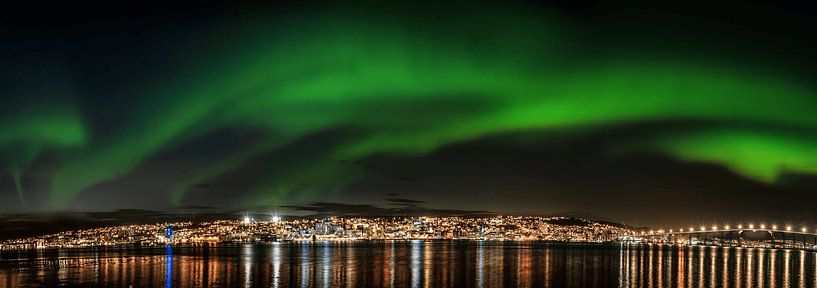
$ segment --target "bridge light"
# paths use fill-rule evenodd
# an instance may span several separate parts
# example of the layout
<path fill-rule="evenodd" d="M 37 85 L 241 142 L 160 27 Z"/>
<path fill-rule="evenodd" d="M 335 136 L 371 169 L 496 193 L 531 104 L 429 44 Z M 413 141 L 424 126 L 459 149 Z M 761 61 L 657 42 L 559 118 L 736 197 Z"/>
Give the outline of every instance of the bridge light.
<path fill-rule="evenodd" d="M 684 232 L 684 229 L 682 228 L 678 230 L 681 232 Z"/>
<path fill-rule="evenodd" d="M 691 226 L 689 229 L 690 232 L 693 232 L 694 230 L 693 226 L 692 228 Z"/>
<path fill-rule="evenodd" d="M 743 226 L 739 224 L 738 227 L 738 229 L 743 229 Z"/>
<path fill-rule="evenodd" d="M 749 224 L 749 229 L 754 229 L 754 225 L 753 224 Z"/>
<path fill-rule="evenodd" d="M 804 227 L 801 229 L 803 233 L 806 233 L 807 229 Z"/>
<path fill-rule="evenodd" d="M 717 225 L 713 225 L 712 228 L 712 230 L 718 230 L 717 227 Z"/>
<path fill-rule="evenodd" d="M 701 231 L 705 231 L 706 229 L 706 227 L 705 226 L 701 226 L 700 229 Z"/>
<path fill-rule="evenodd" d="M 777 225 L 772 225 L 772 229 L 775 230 L 777 230 Z"/>
<path fill-rule="evenodd" d="M 725 228 L 727 230 L 731 229 L 730 228 L 730 225 L 725 225 L 724 229 Z"/>
<path fill-rule="evenodd" d="M 761 229 L 765 229 L 766 225 L 765 227 L 765 224 L 761 224 L 760 227 Z"/>
<path fill-rule="evenodd" d="M 792 231 L 792 227 L 791 226 L 787 226 L 786 229 L 786 231 Z"/>
<path fill-rule="evenodd" d="M 649 234 L 654 234 L 654 232 L 655 231 L 651 230 L 650 229 Z"/>
<path fill-rule="evenodd" d="M 673 233 L 673 229 L 671 229 L 670 228 L 669 233 Z"/>

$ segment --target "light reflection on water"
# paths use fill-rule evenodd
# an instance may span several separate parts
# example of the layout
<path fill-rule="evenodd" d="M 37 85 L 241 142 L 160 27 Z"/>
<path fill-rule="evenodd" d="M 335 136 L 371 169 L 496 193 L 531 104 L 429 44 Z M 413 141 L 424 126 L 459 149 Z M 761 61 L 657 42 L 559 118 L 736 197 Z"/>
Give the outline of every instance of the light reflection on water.
<path fill-rule="evenodd" d="M 173 253 L 171 244 L 166 246 L 165 259 L 165 287 L 168 288 L 172 287 L 173 264 Z"/>
<path fill-rule="evenodd" d="M 169 247 L 153 249 L 67 250 L 11 253 L 5 252 L 0 257 L 0 287 L 53 286 L 64 284 L 89 286 L 242 287 L 310 287 L 314 286 L 383 287 L 469 286 L 476 287 L 540 287 L 545 286 L 612 287 L 817 287 L 817 253 L 804 251 L 705 247 L 546 244 L 541 243 L 431 241 L 389 242 L 314 242 L 208 247 Z"/>

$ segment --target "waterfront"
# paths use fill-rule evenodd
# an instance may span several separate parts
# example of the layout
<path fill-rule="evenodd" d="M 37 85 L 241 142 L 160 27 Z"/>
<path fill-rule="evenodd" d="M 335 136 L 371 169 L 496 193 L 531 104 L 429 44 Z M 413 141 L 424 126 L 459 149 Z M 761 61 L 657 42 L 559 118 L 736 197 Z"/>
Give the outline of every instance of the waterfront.
<path fill-rule="evenodd" d="M 92 250 L 49 250 L 3 253 L 0 262 L 0 287 L 76 285 L 86 286 L 221 287 L 300 287 L 312 286 L 381 287 L 459 286 L 504 287 L 616 287 L 817 287 L 817 252 L 774 249 L 751 249 L 696 246 L 579 244 L 557 244 L 537 242 L 450 241 L 381 241 L 323 242 L 319 241 L 240 245 Z"/>
<path fill-rule="evenodd" d="M 535 241 L 596 243 L 612 241 L 622 235 L 635 233 L 621 224 L 566 217 L 499 216 L 473 217 L 443 216 L 439 217 L 333 217 L 321 219 L 299 218 L 284 220 L 279 216 L 273 216 L 267 221 L 257 221 L 247 215 L 241 220 L 221 220 L 195 223 L 185 222 L 108 226 L 82 230 L 70 230 L 52 234 L 11 239 L 0 242 L 0 250 L 17 250 L 71 248 L 155 246 L 174 245 L 260 243 L 279 241 L 316 241 L 385 240 L 419 240 L 442 239 L 452 240 Z"/>

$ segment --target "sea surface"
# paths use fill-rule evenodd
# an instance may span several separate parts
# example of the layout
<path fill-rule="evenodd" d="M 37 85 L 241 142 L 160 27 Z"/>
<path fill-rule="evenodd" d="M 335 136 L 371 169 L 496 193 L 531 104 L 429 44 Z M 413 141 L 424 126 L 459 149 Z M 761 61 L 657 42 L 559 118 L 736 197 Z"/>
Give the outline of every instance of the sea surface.
<path fill-rule="evenodd" d="M 0 253 L 0 287 L 104 286 L 109 287 L 425 287 L 817 287 L 817 252 L 775 249 L 751 249 L 693 246 L 629 245 L 614 244 L 594 245 L 523 242 L 458 241 L 394 241 L 360 242 L 284 242 L 280 243 L 186 247 L 132 248 L 6 252 Z"/>

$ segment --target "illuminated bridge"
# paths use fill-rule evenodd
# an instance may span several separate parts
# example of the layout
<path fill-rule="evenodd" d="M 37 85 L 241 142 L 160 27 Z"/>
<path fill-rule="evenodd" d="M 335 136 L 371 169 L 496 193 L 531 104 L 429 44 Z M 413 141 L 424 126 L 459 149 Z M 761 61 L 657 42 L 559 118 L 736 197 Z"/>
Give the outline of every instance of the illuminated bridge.
<path fill-rule="evenodd" d="M 657 243 L 691 245 L 709 245 L 739 247 L 783 248 L 790 249 L 817 250 L 817 229 L 808 229 L 804 227 L 794 227 L 790 226 L 780 227 L 776 225 L 751 225 L 739 225 L 733 226 L 727 225 L 706 227 L 706 226 L 664 230 L 665 229 L 638 231 L 619 237 L 619 241 L 626 242 Z"/>

